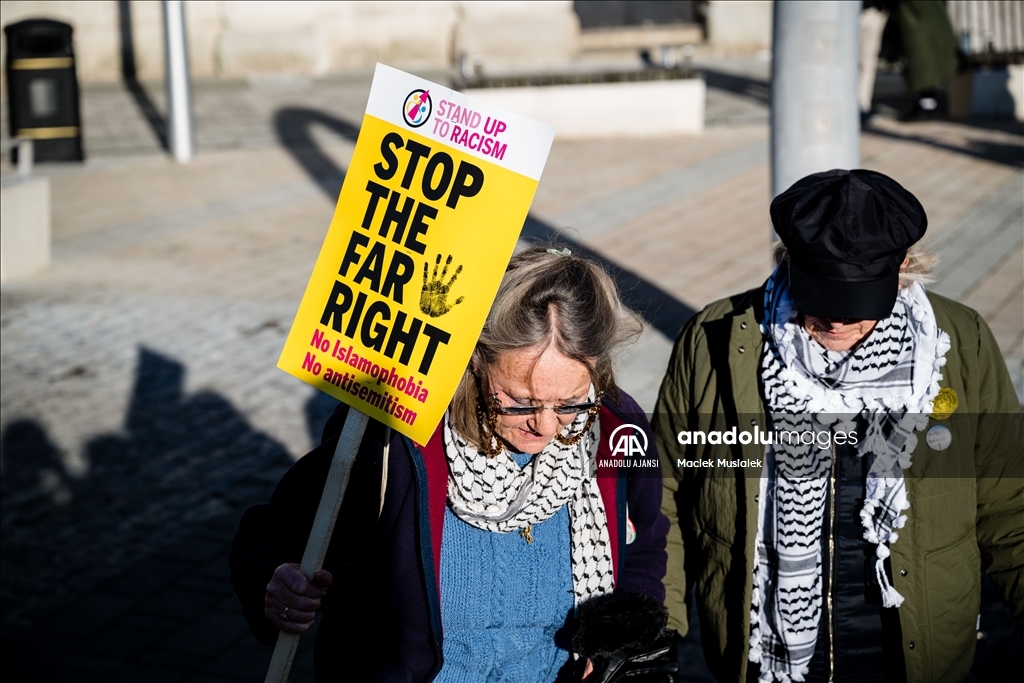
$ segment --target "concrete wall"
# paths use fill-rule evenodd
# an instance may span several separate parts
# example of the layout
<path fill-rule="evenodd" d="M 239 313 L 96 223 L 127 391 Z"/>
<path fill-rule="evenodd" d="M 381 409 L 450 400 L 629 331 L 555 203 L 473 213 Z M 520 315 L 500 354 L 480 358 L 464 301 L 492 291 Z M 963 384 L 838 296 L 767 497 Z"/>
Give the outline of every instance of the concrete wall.
<path fill-rule="evenodd" d="M 317 76 L 354 67 L 366 67 L 380 61 L 397 66 L 448 66 L 450 59 L 452 30 L 458 19 L 458 2 L 423 3 L 403 1 L 386 3 L 366 2 L 246 2 L 220 3 L 222 32 L 212 48 L 217 76 L 236 77 L 254 73 L 293 72 Z"/>
<path fill-rule="evenodd" d="M 195 78 L 238 77 L 261 73 L 295 73 L 318 76 L 354 68 L 370 67 L 378 60 L 400 68 L 447 67 L 455 63 L 462 52 L 470 53 L 486 66 L 494 69 L 552 67 L 572 59 L 578 50 L 579 24 L 570 1 L 544 2 L 393 1 L 389 2 L 264 2 L 246 0 L 235 2 L 185 2 L 185 9 L 192 74 Z M 70 23 L 74 27 L 79 79 L 84 82 L 117 81 L 121 76 L 121 18 L 123 10 L 115 0 L 96 0 L 92 2 L 2 0 L 0 8 L 4 25 L 28 18 L 52 18 Z M 159 0 L 132 0 L 128 4 L 138 78 L 157 81 L 163 77 L 162 9 Z M 0 51 L 6 52 L 6 38 L 0 38 Z"/>
<path fill-rule="evenodd" d="M 453 56 L 457 59 L 463 54 L 493 72 L 521 68 L 549 68 L 572 61 L 579 52 L 580 22 L 570 2 L 543 2 L 508 1 L 504 2 L 459 2 L 460 17 L 454 31 Z"/>
<path fill-rule="evenodd" d="M 711 0 L 707 7 L 707 41 L 716 50 L 728 53 L 749 53 L 772 48 L 773 4 L 770 0 Z"/>

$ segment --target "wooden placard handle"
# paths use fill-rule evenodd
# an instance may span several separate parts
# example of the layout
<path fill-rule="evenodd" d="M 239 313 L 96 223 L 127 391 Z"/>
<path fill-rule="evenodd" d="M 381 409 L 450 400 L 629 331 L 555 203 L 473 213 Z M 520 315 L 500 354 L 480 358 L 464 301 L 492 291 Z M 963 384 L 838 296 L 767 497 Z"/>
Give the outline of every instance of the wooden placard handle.
<path fill-rule="evenodd" d="M 302 559 L 300 569 L 310 581 L 321 568 L 347 486 L 351 469 L 369 419 L 365 414 L 350 407 L 334 453 L 324 489 Z M 301 635 L 279 632 L 277 641 L 264 683 L 286 683 Z"/>

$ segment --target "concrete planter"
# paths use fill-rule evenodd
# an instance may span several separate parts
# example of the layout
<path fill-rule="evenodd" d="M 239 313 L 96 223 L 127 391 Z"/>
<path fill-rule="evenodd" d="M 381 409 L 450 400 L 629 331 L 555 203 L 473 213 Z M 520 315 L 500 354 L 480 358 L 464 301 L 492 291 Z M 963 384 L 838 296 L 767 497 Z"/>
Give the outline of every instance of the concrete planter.
<path fill-rule="evenodd" d="M 491 88 L 470 88 L 463 91 L 468 95 L 555 127 L 557 139 L 575 139 L 621 137 L 649 137 L 701 133 L 704 127 L 705 83 L 699 77 L 686 79 Z"/>
<path fill-rule="evenodd" d="M 50 184 L 47 178 L 13 175 L 0 180 L 0 282 L 5 283 L 30 275 L 48 266 L 50 262 L 51 238 Z"/>

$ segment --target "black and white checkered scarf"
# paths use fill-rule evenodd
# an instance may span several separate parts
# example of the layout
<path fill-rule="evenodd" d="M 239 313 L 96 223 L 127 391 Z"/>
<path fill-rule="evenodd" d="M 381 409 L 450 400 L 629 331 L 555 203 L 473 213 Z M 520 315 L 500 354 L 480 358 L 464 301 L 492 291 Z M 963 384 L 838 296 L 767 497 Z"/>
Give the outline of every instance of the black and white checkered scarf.
<path fill-rule="evenodd" d="M 474 527 L 498 533 L 517 531 L 549 519 L 567 502 L 571 526 L 571 553 L 573 588 L 576 606 L 590 598 L 613 591 L 613 574 L 608 519 L 593 468 L 599 437 L 599 419 L 595 419 L 588 433 L 574 446 L 565 446 L 553 440 L 522 469 L 505 450 L 492 458 L 481 452 L 456 432 L 446 413 L 443 430 L 445 449 L 449 465 L 448 502 L 454 514 Z M 582 412 L 561 432 L 566 435 L 577 433 L 586 422 L 587 414 Z"/>
<path fill-rule="evenodd" d="M 914 432 L 925 428 L 950 343 L 947 334 L 937 328 L 934 315 L 922 287 L 917 284 L 901 290 L 891 315 L 878 323 L 865 340 L 848 352 L 829 352 L 811 339 L 800 323 L 789 293 L 787 268 L 779 266 L 766 283 L 761 378 L 773 430 L 813 434 L 859 431 L 858 455 L 870 458 L 861 518 L 865 539 L 876 546 L 875 572 L 885 607 L 898 607 L 903 600 L 884 571 L 884 561 L 905 520 L 909 505 L 903 475 L 918 440 Z M 777 441 L 766 447 L 766 476 L 761 479 L 749 659 L 760 664 L 760 681 L 803 681 L 816 644 L 822 601 L 821 532 L 832 458 L 831 447 Z"/>

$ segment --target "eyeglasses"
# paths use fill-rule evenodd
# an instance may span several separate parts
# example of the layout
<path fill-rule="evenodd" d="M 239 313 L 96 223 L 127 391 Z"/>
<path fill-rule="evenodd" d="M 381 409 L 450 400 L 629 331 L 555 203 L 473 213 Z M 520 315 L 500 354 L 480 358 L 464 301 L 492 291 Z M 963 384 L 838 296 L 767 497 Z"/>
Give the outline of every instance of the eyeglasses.
<path fill-rule="evenodd" d="M 604 392 L 599 392 L 596 400 L 577 404 L 567 404 L 548 406 L 542 405 L 523 405 L 505 406 L 499 398 L 497 393 L 492 394 L 492 398 L 495 412 L 501 415 L 522 417 L 526 416 L 537 415 L 546 410 L 550 409 L 558 415 L 576 415 L 580 413 L 595 410 L 600 407 Z"/>

